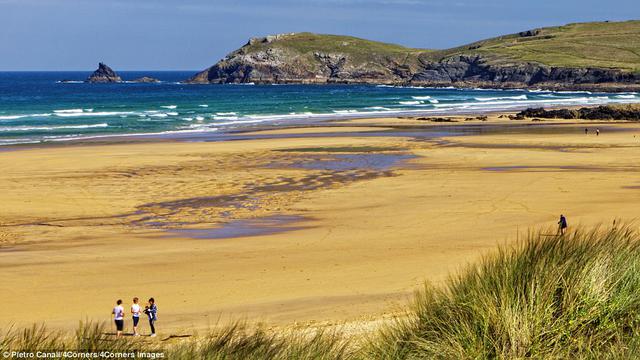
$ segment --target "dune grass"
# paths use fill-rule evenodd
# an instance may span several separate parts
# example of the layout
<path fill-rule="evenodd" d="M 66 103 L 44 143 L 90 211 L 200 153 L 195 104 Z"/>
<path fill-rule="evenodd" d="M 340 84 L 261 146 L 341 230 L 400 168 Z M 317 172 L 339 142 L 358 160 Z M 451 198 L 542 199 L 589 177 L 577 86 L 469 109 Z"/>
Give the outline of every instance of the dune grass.
<path fill-rule="evenodd" d="M 330 332 L 314 329 L 277 334 L 239 324 L 223 327 L 208 334 L 178 341 L 153 341 L 137 338 L 114 339 L 105 333 L 104 326 L 93 324 L 84 325 L 71 337 L 36 326 L 25 330 L 8 330 L 0 334 L 0 351 L 21 350 L 134 351 L 163 352 L 168 359 L 521 359 L 525 358 L 546 359 L 628 359 L 640 354 L 640 235 L 629 226 L 588 230 L 580 229 L 563 236 L 553 236 L 554 231 L 531 232 L 525 240 L 509 246 L 504 246 L 451 278 L 441 287 L 427 286 L 417 294 L 406 315 L 375 333 L 354 339 L 338 331 Z"/>
<path fill-rule="evenodd" d="M 27 352 L 63 352 L 68 351 L 81 353 L 114 354 L 122 353 L 135 354 L 140 352 L 161 354 L 166 359 L 283 359 L 336 360 L 354 358 L 353 350 L 347 346 L 348 342 L 336 333 L 320 331 L 280 334 L 270 333 L 258 328 L 250 328 L 240 323 L 233 324 L 216 329 L 205 335 L 176 341 L 166 339 L 158 341 L 145 338 L 124 337 L 117 339 L 107 332 L 106 324 L 89 323 L 85 324 L 81 323 L 74 336 L 55 331 L 50 331 L 45 327 L 36 325 L 27 329 L 10 329 L 0 334 L 0 359 L 6 351 Z"/>
<path fill-rule="evenodd" d="M 580 231 L 560 237 L 532 234 L 523 242 L 511 247 L 504 247 L 451 279 L 443 288 L 427 287 L 417 295 L 407 320 L 399 321 L 383 331 L 369 342 L 368 354 L 374 358 L 391 359 L 433 358 L 440 359 L 509 359 L 532 358 L 556 359 L 575 358 L 628 358 L 638 350 L 640 328 L 640 237 L 627 226 L 615 229 Z"/>

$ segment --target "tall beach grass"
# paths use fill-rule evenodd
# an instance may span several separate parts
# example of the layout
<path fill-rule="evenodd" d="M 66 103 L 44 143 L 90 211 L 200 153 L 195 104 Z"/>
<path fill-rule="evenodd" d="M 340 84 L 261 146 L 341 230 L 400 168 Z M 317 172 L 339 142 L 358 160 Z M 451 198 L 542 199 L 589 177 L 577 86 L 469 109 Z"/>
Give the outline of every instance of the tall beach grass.
<path fill-rule="evenodd" d="M 640 236 L 628 226 L 607 229 L 581 230 L 562 236 L 546 236 L 541 233 L 530 234 L 526 240 L 512 246 L 502 248 L 450 279 L 444 287 L 438 288 L 427 286 L 416 297 L 407 319 L 395 323 L 370 340 L 367 353 L 371 358 L 390 359 L 514 359 L 531 358 L 554 359 L 577 358 L 627 358 L 639 350 L 640 320 Z"/>
<path fill-rule="evenodd" d="M 81 325 L 74 336 L 35 326 L 29 329 L 10 329 L 0 333 L 0 352 L 11 350 L 33 351 L 40 350 L 109 351 L 113 352 L 132 351 L 163 352 L 168 359 L 526 359 L 629 359 L 640 353 L 640 235 L 628 225 L 615 228 L 580 230 L 561 236 L 546 236 L 544 232 L 530 233 L 525 240 L 500 248 L 451 278 L 441 287 L 425 286 L 407 309 L 407 314 L 377 332 L 354 338 L 339 331 L 325 331 L 313 329 L 275 333 L 239 324 L 222 327 L 204 335 L 173 341 L 153 341 L 130 337 L 116 340 L 110 335 L 106 335 L 104 326 L 93 324 Z"/>

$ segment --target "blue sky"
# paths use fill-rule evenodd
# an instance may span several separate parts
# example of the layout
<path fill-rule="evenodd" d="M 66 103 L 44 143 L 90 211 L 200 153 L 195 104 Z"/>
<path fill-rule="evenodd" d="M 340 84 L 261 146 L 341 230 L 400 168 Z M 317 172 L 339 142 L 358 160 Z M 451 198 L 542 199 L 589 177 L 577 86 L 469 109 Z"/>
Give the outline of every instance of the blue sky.
<path fill-rule="evenodd" d="M 501 34 L 511 33 L 536 27 L 583 21 L 606 20 L 626 20 L 640 17 L 640 0 L 540 0 L 536 1 L 496 0 L 207 0 L 0 0 L 0 70 L 92 70 L 100 60 L 119 70 L 198 70 L 213 64 L 227 53 L 244 44 L 249 37 L 275 33 L 307 31 L 350 35 L 422 48 L 446 48 Z"/>

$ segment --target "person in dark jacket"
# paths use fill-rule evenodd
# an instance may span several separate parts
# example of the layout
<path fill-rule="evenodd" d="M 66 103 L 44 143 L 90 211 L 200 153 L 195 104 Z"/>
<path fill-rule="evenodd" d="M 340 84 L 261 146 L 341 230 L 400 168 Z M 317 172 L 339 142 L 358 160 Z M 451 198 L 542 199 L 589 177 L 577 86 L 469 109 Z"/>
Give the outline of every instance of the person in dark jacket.
<path fill-rule="evenodd" d="M 564 235 L 568 226 L 567 223 L 566 217 L 565 216 L 561 214 L 558 223 L 559 226 L 558 231 L 559 235 Z"/>

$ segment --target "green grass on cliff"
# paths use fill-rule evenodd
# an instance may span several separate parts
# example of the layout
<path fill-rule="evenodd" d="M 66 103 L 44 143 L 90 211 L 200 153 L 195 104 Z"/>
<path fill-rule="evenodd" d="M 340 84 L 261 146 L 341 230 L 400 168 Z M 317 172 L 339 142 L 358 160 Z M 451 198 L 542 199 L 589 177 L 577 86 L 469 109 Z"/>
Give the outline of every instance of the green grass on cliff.
<path fill-rule="evenodd" d="M 367 40 L 346 36 L 299 33 L 291 35 L 270 43 L 260 43 L 245 47 L 248 52 L 265 49 L 270 47 L 282 49 L 296 53 L 310 55 L 316 52 L 347 54 L 355 62 L 378 61 L 381 57 L 410 65 L 418 64 L 420 58 L 433 61 L 460 54 L 480 54 L 486 56 L 491 62 L 500 63 L 535 62 L 551 66 L 566 67 L 593 67 L 619 69 L 636 72 L 640 72 L 640 20 L 621 22 L 601 22 L 579 23 L 556 27 L 541 28 L 537 36 L 522 36 L 514 34 L 483 40 L 470 44 L 446 50 L 433 50 L 409 48 L 398 45 Z"/>
<path fill-rule="evenodd" d="M 295 33 L 269 43 L 264 42 L 246 46 L 245 50 L 249 52 L 264 50 L 268 48 L 273 48 L 280 49 L 298 54 L 311 56 L 315 53 L 338 54 L 336 53 L 347 55 L 350 59 L 356 63 L 382 59 L 382 57 L 395 60 L 400 63 L 406 63 L 410 65 L 417 63 L 418 55 L 434 52 L 431 50 L 407 48 L 399 45 L 379 42 L 348 36 L 332 35 L 325 35 L 310 33 Z"/>
<path fill-rule="evenodd" d="M 313 329 L 275 333 L 233 325 L 194 338 L 151 341 L 145 338 L 128 337 L 118 340 L 105 333 L 106 327 L 95 325 L 81 326 L 75 335 L 67 336 L 38 327 L 24 330 L 0 331 L 0 354 L 5 351 L 67 350 L 86 351 L 163 351 L 167 359 L 459 359 L 636 359 L 640 353 L 640 235 L 628 226 L 590 231 L 579 230 L 556 238 L 553 230 L 530 234 L 527 239 L 512 246 L 505 246 L 449 280 L 441 287 L 428 286 L 418 294 L 406 317 L 376 333 L 365 335 L 347 335 L 340 332 L 325 332 Z"/>
<path fill-rule="evenodd" d="M 511 35 L 478 42 L 465 48 L 458 48 L 451 52 L 476 53 L 485 54 L 501 62 L 518 61 L 536 62 L 559 67 L 593 67 L 623 69 L 636 72 L 640 71 L 640 21 L 629 21 L 625 22 L 600 22 L 571 24 L 558 27 L 542 28 L 537 36 L 523 37 L 516 35 Z M 468 50 L 475 45 L 480 47 L 476 49 Z"/>

